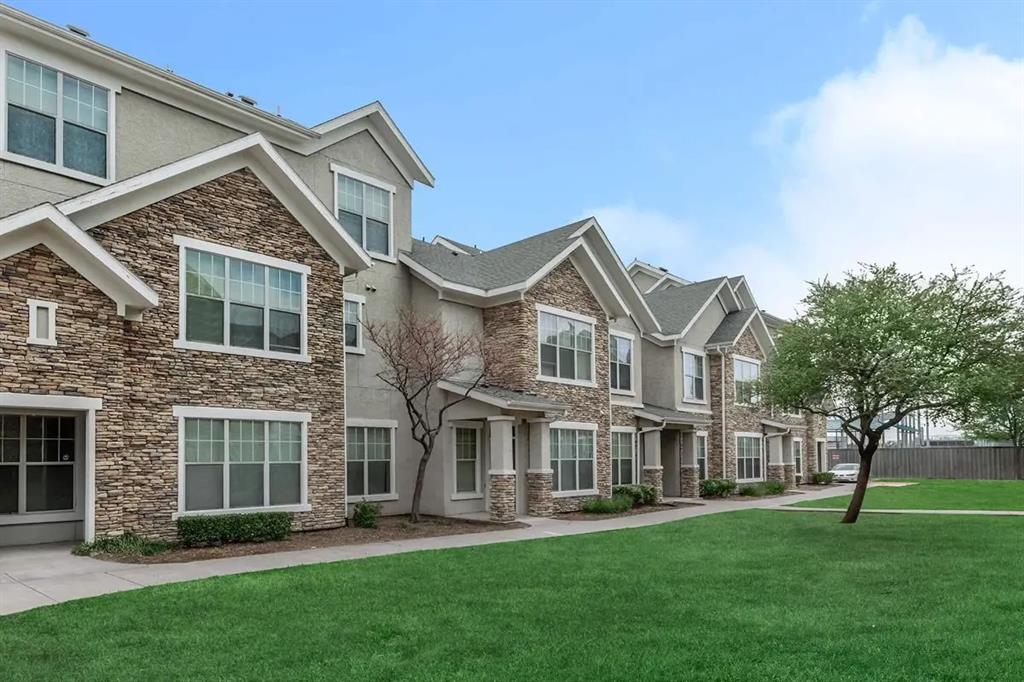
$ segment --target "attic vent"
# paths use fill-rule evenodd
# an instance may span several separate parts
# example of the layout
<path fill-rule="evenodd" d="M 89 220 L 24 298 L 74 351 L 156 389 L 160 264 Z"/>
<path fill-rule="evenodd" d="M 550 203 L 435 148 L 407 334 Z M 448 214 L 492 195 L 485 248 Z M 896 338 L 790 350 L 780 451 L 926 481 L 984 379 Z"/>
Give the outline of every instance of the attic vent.
<path fill-rule="evenodd" d="M 256 100 L 250 97 L 242 95 L 239 95 L 239 100 L 248 105 L 253 106 L 257 104 Z"/>
<path fill-rule="evenodd" d="M 90 36 L 89 32 L 82 28 L 74 25 L 69 24 L 65 26 L 67 30 L 72 33 L 85 38 L 89 38 Z"/>

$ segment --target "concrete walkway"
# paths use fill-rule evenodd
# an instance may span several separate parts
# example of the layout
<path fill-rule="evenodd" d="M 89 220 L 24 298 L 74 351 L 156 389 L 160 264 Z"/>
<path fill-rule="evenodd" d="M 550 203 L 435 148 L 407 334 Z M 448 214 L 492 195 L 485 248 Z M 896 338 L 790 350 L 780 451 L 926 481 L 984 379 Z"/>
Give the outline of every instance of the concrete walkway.
<path fill-rule="evenodd" d="M 710 514 L 749 509 L 769 509 L 799 501 L 849 494 L 850 486 L 837 486 L 827 489 L 767 499 L 708 501 L 700 505 L 611 519 L 572 521 L 532 517 L 523 519 L 530 527 L 480 533 L 323 548 L 171 564 L 125 564 L 75 556 L 70 553 L 71 544 L 40 545 L 0 549 L 0 614 L 8 614 L 56 603 L 155 585 L 257 571 L 418 551 L 473 546 L 649 526 Z"/>

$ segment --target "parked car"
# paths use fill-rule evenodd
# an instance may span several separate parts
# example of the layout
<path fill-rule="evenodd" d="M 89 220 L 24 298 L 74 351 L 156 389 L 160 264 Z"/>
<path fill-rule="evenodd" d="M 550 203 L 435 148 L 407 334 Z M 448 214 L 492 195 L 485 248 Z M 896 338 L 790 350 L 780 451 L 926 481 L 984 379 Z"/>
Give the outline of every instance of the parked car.
<path fill-rule="evenodd" d="M 860 463 L 843 463 L 837 465 L 831 469 L 830 473 L 834 474 L 836 481 L 843 482 L 856 482 L 860 468 Z"/>

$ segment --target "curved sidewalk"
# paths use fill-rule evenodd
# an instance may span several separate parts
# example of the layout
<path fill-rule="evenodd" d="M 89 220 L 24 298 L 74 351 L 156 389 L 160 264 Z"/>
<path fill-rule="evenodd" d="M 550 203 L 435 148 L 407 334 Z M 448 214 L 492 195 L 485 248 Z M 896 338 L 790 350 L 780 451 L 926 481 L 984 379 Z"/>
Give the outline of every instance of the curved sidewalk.
<path fill-rule="evenodd" d="M 703 504 L 604 520 L 566 520 L 530 517 L 523 519 L 530 527 L 479 533 L 322 548 L 170 564 L 125 564 L 71 555 L 71 544 L 41 545 L 0 549 L 0 616 L 51 604 L 148 586 L 257 571 L 418 551 L 473 546 L 649 526 L 710 514 L 750 509 L 771 509 L 800 500 L 810 500 L 848 494 L 849 486 L 838 487 L 767 499 L 708 501 Z"/>

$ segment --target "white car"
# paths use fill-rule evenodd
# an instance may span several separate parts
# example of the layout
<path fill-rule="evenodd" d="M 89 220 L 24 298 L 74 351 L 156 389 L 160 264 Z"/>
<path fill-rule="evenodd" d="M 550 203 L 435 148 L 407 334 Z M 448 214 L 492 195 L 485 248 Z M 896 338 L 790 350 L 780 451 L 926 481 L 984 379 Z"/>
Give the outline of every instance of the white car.
<path fill-rule="evenodd" d="M 860 463 L 841 463 L 832 468 L 830 472 L 835 476 L 835 480 L 841 482 L 856 482 L 859 474 L 860 467 Z"/>

